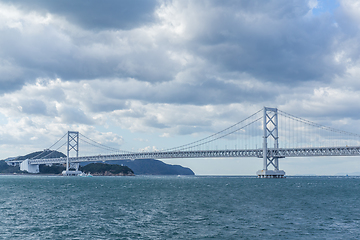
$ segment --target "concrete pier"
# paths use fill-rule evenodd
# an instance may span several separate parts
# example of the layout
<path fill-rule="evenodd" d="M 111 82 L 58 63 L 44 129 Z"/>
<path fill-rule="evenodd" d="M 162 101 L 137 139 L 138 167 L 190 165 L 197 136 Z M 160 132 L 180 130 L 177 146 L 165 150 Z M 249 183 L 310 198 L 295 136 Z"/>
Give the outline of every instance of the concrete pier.
<path fill-rule="evenodd" d="M 286 173 L 282 170 L 258 170 L 260 171 L 256 171 L 258 172 L 256 173 L 259 178 L 284 178 L 285 174 Z"/>
<path fill-rule="evenodd" d="M 63 176 L 77 176 L 82 173 L 82 171 L 78 171 L 64 170 L 62 173 Z"/>
<path fill-rule="evenodd" d="M 31 164 L 29 163 L 29 159 L 27 159 L 23 161 L 20 164 L 20 170 L 22 171 L 26 171 L 30 173 L 39 173 L 39 165 L 37 164 Z"/>

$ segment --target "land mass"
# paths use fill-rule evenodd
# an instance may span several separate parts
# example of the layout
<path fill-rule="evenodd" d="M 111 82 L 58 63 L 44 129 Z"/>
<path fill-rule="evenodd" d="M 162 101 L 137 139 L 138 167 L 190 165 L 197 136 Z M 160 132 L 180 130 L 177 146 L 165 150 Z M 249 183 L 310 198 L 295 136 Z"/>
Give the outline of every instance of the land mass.
<path fill-rule="evenodd" d="M 55 158 L 66 157 L 66 155 L 60 152 L 51 150 L 47 150 L 43 151 L 39 151 L 27 154 L 27 155 L 15 157 L 14 159 L 19 160 L 33 159 L 48 158 Z"/>
<path fill-rule="evenodd" d="M 112 172 L 109 169 L 99 173 L 99 175 L 104 174 L 102 175 L 121 174 L 122 173 L 114 173 L 118 171 L 118 166 L 125 166 L 132 170 L 132 174 L 139 175 L 195 175 L 193 171 L 189 168 L 183 167 L 179 165 L 175 165 L 167 164 L 161 161 L 153 159 L 140 159 L 136 160 L 124 160 L 108 161 L 104 163 L 111 165 Z M 34 159 L 45 157 L 45 156 L 50 158 L 67 157 L 63 153 L 49 150 L 44 152 L 42 151 L 35 152 L 22 156 L 15 157 L 4 159 L 6 160 L 15 159 L 22 160 L 35 158 Z M 64 169 L 65 171 L 65 166 L 61 164 L 53 164 L 52 166 L 42 165 L 39 166 L 40 174 L 60 174 Z M 19 168 L 19 166 L 9 166 L 4 160 L 0 160 L 0 173 L 22 173 Z M 92 166 L 90 162 L 80 163 L 80 170 L 86 172 L 95 173 L 94 171 L 84 168 L 89 165 Z M 126 170 L 123 174 L 125 175 L 127 174 Z"/>
<path fill-rule="evenodd" d="M 167 164 L 159 160 L 151 159 L 138 159 L 134 160 L 122 160 L 108 161 L 104 163 L 108 163 L 115 164 L 126 166 L 133 170 L 135 175 L 195 175 L 193 171 L 189 168 L 184 167 L 179 165 L 175 165 Z M 85 165 L 88 163 L 84 163 L 80 165 Z"/>
<path fill-rule="evenodd" d="M 128 167 L 115 164 L 97 163 L 91 163 L 85 166 L 81 166 L 79 169 L 85 173 L 90 173 L 95 176 L 134 176 L 134 172 Z"/>

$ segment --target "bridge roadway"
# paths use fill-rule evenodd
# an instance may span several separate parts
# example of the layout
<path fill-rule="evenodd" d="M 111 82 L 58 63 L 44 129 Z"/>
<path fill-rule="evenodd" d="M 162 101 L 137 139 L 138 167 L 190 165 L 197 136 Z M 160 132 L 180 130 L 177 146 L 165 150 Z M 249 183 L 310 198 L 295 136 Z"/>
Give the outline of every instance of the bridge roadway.
<path fill-rule="evenodd" d="M 184 158 L 205 158 L 248 157 L 254 157 L 263 158 L 263 149 L 248 149 L 246 150 L 209 150 L 187 151 L 167 151 L 163 152 L 159 151 L 151 152 L 141 152 L 120 154 L 74 157 L 69 157 L 69 162 L 73 163 L 105 161 L 120 160 L 149 159 L 161 159 Z M 289 157 L 304 157 L 327 156 L 360 156 L 360 146 L 346 146 L 344 147 L 300 148 L 290 148 L 268 149 L 268 156 L 280 158 Z M 64 158 L 55 158 L 33 159 L 29 159 L 29 164 L 35 165 L 44 164 L 54 164 L 58 163 L 61 164 L 66 163 L 66 157 Z M 19 160 L 12 160 L 8 162 L 16 163 L 23 162 Z"/>

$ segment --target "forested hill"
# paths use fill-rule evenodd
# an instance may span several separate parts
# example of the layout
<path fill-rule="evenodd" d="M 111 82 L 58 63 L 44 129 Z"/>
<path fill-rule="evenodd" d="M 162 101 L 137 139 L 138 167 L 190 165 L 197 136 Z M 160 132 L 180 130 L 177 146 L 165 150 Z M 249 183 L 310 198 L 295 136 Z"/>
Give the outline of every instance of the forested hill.
<path fill-rule="evenodd" d="M 132 176 L 135 174 L 134 173 L 129 167 L 116 164 L 93 163 L 88 164 L 88 165 L 80 167 L 80 170 L 86 173 L 91 173 L 92 175 L 111 176 Z"/>
<path fill-rule="evenodd" d="M 124 160 L 110 161 L 106 163 L 112 164 L 116 164 L 123 165 L 128 167 L 134 171 L 135 175 L 195 175 L 193 171 L 189 168 L 183 167 L 179 165 L 175 165 L 167 164 L 159 160 L 151 159 L 140 159 L 136 160 Z"/>
<path fill-rule="evenodd" d="M 28 154 L 24 156 L 20 156 L 15 159 L 19 160 L 32 159 L 32 158 L 37 159 L 46 157 L 47 158 L 55 158 L 66 157 L 66 155 L 60 152 L 51 150 L 46 150 L 44 151 L 39 151 Z"/>

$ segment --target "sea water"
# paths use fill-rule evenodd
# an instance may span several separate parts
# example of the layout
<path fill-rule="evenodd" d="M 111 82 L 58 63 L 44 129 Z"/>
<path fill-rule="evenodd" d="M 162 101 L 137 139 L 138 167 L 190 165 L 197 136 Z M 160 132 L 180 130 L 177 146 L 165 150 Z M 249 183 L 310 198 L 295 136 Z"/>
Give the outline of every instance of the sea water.
<path fill-rule="evenodd" d="M 285 179 L 260 179 L 249 177 L 168 177 L 145 176 L 125 177 L 71 177 L 49 176 L 0 176 L 0 239 L 360 239 L 360 178 L 346 177 L 289 177 Z"/>

